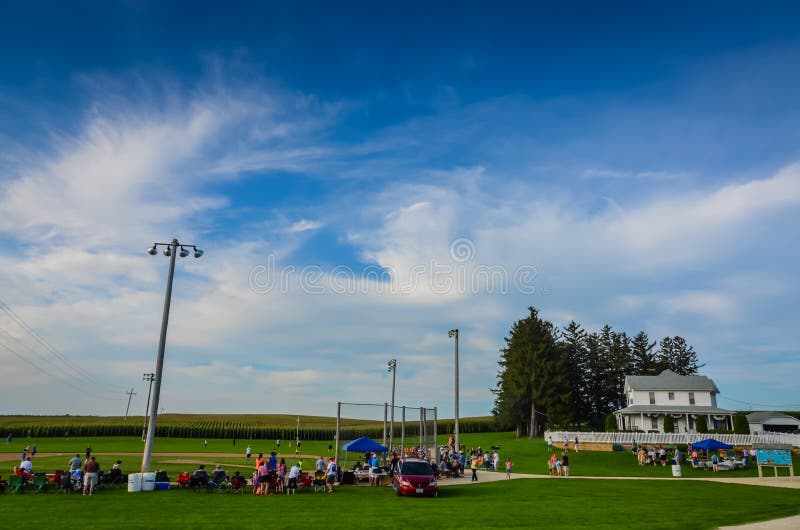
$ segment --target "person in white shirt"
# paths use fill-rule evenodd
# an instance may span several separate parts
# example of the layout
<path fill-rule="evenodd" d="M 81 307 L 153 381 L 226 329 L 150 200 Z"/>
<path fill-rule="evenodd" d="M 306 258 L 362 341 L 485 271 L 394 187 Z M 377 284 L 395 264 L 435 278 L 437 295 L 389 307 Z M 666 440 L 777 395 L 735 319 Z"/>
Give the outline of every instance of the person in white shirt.
<path fill-rule="evenodd" d="M 300 469 L 297 463 L 292 465 L 288 477 L 287 495 L 294 495 L 297 488 L 298 477 L 300 472 Z"/>
<path fill-rule="evenodd" d="M 33 475 L 32 468 L 31 456 L 26 456 L 25 460 L 22 461 L 19 467 L 20 470 L 26 478 L 31 478 L 29 477 Z"/>
<path fill-rule="evenodd" d="M 333 488 L 338 472 L 338 470 L 335 457 L 332 458 L 327 467 L 326 473 L 327 477 L 327 484 L 328 492 L 331 493 L 334 491 Z"/>
<path fill-rule="evenodd" d="M 499 469 L 500 465 L 500 457 L 499 453 L 495 450 L 493 457 L 493 471 L 497 471 Z"/>
<path fill-rule="evenodd" d="M 315 468 L 317 472 L 324 472 L 326 469 L 325 461 L 321 455 L 318 460 L 316 462 L 316 468 Z"/>

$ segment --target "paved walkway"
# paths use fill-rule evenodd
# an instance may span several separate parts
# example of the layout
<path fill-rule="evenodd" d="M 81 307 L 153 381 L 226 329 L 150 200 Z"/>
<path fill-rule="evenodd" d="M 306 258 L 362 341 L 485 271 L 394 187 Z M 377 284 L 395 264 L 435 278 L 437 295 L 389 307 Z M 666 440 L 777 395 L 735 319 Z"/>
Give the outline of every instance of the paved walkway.
<path fill-rule="evenodd" d="M 800 515 L 796 516 L 771 520 L 758 523 L 752 523 L 743 525 L 735 526 L 720 527 L 720 530 L 795 530 L 800 528 Z"/>

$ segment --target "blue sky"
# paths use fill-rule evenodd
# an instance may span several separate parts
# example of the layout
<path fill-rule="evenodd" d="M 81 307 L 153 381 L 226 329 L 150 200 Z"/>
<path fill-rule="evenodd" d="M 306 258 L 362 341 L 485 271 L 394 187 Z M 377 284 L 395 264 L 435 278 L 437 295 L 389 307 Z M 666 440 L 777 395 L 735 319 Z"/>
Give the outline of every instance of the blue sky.
<path fill-rule="evenodd" d="M 388 401 L 386 361 L 398 358 L 398 403 L 438 405 L 442 416 L 452 415 L 452 326 L 462 331 L 462 415 L 484 415 L 491 407 L 498 351 L 512 322 L 531 304 L 560 326 L 573 318 L 592 330 L 608 323 L 631 334 L 644 329 L 654 338 L 678 334 L 694 345 L 722 392 L 721 406 L 800 409 L 794 383 L 800 376 L 797 274 L 800 210 L 800 102 L 800 35 L 794 3 L 581 3 L 553 5 L 385 3 L 171 3 L 130 2 L 9 5 L 0 25 L 0 297 L 59 353 L 48 350 L 5 313 L 0 314 L 0 399 L 8 412 L 121 414 L 126 404 L 125 389 L 135 387 L 134 409 L 145 408 L 141 373 L 153 370 L 167 262 L 142 252 L 150 243 L 178 237 L 206 249 L 204 258 L 179 262 L 161 404 L 167 411 L 335 413 L 335 401 Z M 53 379 L 34 399 L 17 400 L 20 390 Z M 198 397 L 193 388 L 241 388 Z"/>

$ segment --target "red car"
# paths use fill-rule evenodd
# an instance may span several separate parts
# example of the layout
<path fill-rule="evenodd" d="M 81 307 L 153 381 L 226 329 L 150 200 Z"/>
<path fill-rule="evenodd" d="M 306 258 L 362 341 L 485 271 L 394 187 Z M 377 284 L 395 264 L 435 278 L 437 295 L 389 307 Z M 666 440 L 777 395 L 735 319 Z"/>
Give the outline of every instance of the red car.
<path fill-rule="evenodd" d="M 397 495 L 427 496 L 438 497 L 438 487 L 435 475 L 430 464 L 425 460 L 410 458 L 406 458 L 401 460 L 398 466 L 398 471 L 393 475 L 392 484 Z"/>

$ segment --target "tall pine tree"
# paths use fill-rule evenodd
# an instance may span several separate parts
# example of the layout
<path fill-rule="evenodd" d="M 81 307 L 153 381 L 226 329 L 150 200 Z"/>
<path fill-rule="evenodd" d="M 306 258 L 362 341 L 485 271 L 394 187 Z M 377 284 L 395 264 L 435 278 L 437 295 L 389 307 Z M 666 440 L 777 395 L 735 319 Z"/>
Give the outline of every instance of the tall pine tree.
<path fill-rule="evenodd" d="M 572 399 L 572 405 L 569 419 L 576 423 L 587 422 L 591 415 L 591 397 L 589 383 L 591 375 L 588 368 L 587 333 L 577 322 L 571 321 L 562 331 L 560 341 L 566 366 L 565 368 Z"/>
<path fill-rule="evenodd" d="M 650 342 L 648 335 L 644 331 L 640 331 L 633 339 L 631 343 L 633 368 L 632 375 L 657 375 L 662 369 L 657 354 L 654 350 L 657 343 L 656 341 Z"/>
<path fill-rule="evenodd" d="M 514 322 L 505 347 L 501 350 L 500 369 L 498 376 L 494 413 L 498 421 L 511 423 L 519 436 L 526 434 L 531 437 L 538 435 L 543 417 L 552 422 L 564 421 L 568 416 L 568 406 L 570 398 L 570 391 L 567 380 L 562 348 L 556 343 L 556 330 L 552 324 L 541 319 L 537 310 L 531 307 L 527 318 Z"/>

